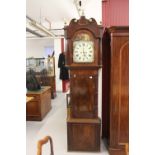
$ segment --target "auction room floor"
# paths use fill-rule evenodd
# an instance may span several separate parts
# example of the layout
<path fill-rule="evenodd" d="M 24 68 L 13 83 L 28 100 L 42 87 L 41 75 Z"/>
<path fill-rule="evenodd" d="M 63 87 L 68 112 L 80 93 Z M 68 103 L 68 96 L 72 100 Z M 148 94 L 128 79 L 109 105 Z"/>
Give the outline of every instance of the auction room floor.
<path fill-rule="evenodd" d="M 102 141 L 101 144 L 101 152 L 97 153 L 83 152 L 67 152 L 67 138 L 66 119 L 66 94 L 64 93 L 57 93 L 57 97 L 56 98 L 52 100 L 52 109 L 45 118 L 41 122 L 33 121 L 27 121 L 26 126 L 26 130 L 27 134 L 26 139 L 27 140 L 26 145 L 26 155 L 37 155 L 37 141 L 48 135 L 52 137 L 53 141 L 54 153 L 54 155 L 91 155 L 89 154 L 96 155 L 109 155 L 109 154 L 104 145 Z M 50 149 L 49 144 L 48 144 L 43 147 L 43 154 L 41 155 L 50 155 Z"/>

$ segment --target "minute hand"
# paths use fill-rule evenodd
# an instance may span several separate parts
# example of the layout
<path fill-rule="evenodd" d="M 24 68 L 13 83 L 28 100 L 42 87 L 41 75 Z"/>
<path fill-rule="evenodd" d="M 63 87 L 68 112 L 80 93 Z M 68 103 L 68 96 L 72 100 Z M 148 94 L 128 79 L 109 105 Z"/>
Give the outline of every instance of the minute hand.
<path fill-rule="evenodd" d="M 84 45 L 83 47 L 83 56 L 85 56 Z"/>
<path fill-rule="evenodd" d="M 85 50 L 85 46 L 83 51 L 84 55 L 88 54 L 87 53 L 86 48 Z"/>

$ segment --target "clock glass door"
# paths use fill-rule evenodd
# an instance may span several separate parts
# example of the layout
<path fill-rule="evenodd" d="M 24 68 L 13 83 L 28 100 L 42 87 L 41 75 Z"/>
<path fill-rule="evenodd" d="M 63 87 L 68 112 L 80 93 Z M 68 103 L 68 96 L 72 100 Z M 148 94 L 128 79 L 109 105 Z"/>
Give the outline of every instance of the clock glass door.
<path fill-rule="evenodd" d="M 95 52 L 94 41 L 92 37 L 92 34 L 89 34 L 84 31 L 81 32 L 75 35 L 75 37 L 74 37 L 72 45 L 73 45 L 73 63 L 83 63 L 87 64 L 85 63 L 91 64 L 89 63 L 94 63 L 95 59 L 95 55 L 94 57 Z"/>

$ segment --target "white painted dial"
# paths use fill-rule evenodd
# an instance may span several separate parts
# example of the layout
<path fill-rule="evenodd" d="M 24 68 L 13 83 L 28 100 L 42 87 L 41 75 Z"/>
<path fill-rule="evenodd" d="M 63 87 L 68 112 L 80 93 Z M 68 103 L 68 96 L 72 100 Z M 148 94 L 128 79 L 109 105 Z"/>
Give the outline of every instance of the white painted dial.
<path fill-rule="evenodd" d="M 80 63 L 90 63 L 94 62 L 94 43 L 91 41 L 75 41 L 73 44 L 73 62 Z"/>

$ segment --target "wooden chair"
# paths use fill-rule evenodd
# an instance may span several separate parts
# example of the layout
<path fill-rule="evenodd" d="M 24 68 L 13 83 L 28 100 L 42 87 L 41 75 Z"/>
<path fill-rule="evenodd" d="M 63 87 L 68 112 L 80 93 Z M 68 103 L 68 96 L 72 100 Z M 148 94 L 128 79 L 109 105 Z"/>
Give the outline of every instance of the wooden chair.
<path fill-rule="evenodd" d="M 37 155 L 42 155 L 42 145 L 46 144 L 49 140 L 50 143 L 50 147 L 51 153 L 50 155 L 54 155 L 53 149 L 53 145 L 52 138 L 49 136 L 47 136 L 42 139 L 38 141 L 37 150 Z"/>

